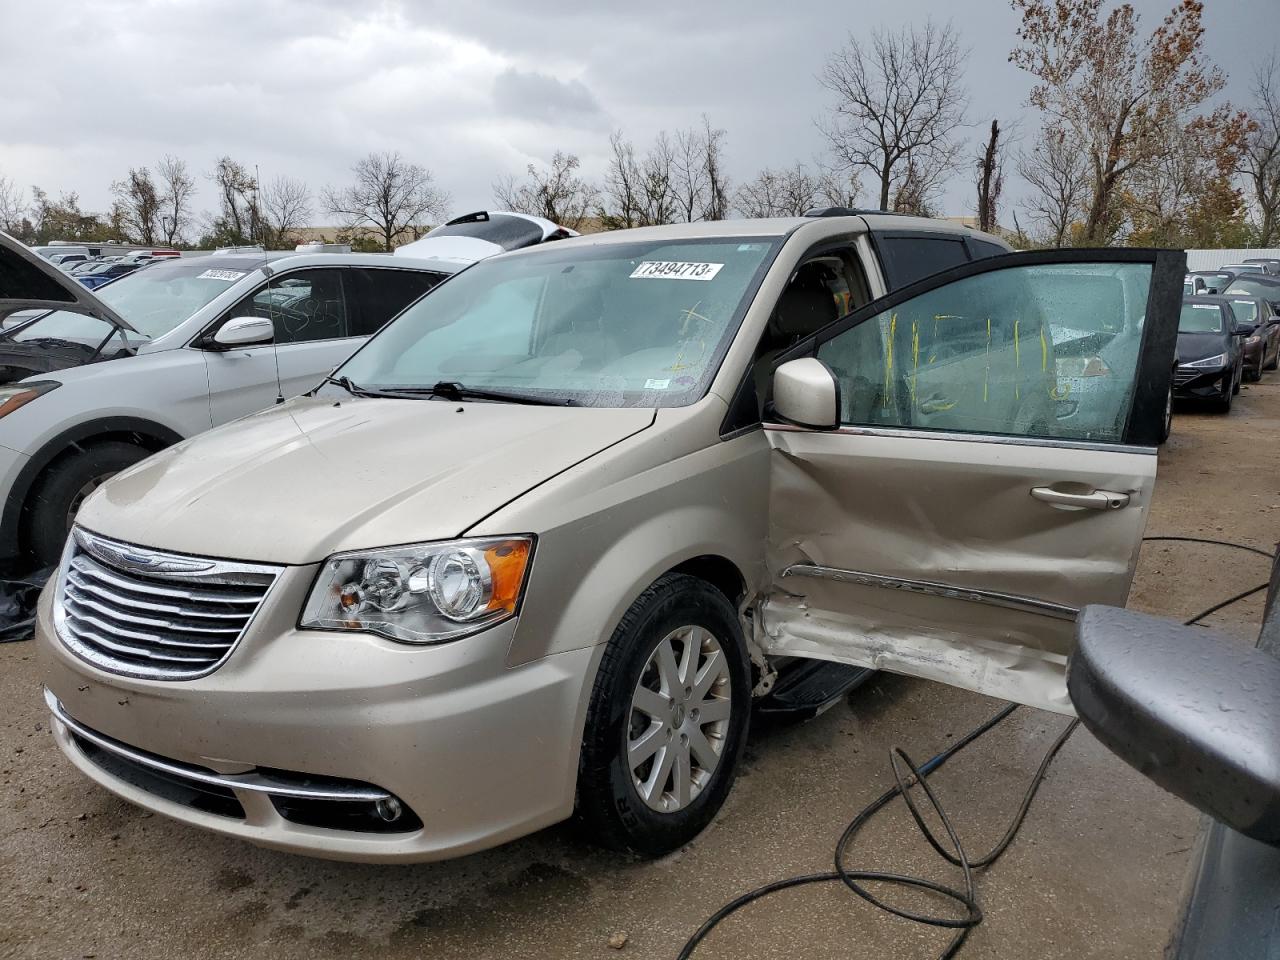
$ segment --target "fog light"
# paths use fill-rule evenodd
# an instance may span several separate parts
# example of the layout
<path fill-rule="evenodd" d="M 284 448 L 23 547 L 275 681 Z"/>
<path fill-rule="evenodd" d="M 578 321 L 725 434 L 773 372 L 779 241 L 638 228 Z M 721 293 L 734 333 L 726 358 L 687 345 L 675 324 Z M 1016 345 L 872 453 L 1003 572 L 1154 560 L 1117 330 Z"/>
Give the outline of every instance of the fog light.
<path fill-rule="evenodd" d="M 394 797 L 388 798 L 380 799 L 375 802 L 375 812 L 379 818 L 388 823 L 393 822 L 399 819 L 402 813 L 402 804 Z"/>

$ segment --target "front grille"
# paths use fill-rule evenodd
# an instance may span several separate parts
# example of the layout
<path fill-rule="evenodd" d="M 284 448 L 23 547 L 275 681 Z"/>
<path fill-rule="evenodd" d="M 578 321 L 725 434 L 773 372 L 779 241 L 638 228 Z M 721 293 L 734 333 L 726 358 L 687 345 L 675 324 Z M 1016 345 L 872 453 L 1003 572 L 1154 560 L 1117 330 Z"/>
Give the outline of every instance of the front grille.
<path fill-rule="evenodd" d="M 1192 371 L 1183 371 L 1179 370 L 1174 375 L 1174 386 L 1182 386 L 1186 384 L 1200 376 L 1200 372 Z"/>
<path fill-rule="evenodd" d="M 189 679 L 207 674 L 224 661 L 249 625 L 280 570 L 276 567 L 193 557 L 156 551 L 105 538 L 75 528 L 61 569 L 55 617 L 61 641 L 80 657 L 105 670 L 129 676 L 167 680 Z"/>

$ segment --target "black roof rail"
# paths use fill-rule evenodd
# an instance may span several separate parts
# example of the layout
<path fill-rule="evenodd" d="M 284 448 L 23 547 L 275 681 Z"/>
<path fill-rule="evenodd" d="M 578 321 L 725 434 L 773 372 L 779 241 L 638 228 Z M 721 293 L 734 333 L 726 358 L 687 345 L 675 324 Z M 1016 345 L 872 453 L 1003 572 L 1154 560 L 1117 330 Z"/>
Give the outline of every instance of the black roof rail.
<path fill-rule="evenodd" d="M 450 226 L 468 223 L 485 222 L 490 221 L 490 214 L 486 211 L 482 210 L 462 215 L 448 221 L 445 225 Z"/>
<path fill-rule="evenodd" d="M 899 216 L 909 216 L 911 215 L 898 212 L 873 209 L 841 207 L 836 206 L 816 207 L 805 211 L 802 216 L 808 218 L 872 215 Z"/>

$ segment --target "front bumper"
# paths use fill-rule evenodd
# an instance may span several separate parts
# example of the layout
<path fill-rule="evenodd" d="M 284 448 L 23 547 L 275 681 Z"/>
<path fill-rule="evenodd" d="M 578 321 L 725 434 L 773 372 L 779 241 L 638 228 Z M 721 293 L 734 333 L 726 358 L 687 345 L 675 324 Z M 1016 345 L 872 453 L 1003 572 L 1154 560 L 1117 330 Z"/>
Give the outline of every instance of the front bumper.
<path fill-rule="evenodd" d="M 364 635 L 296 630 L 295 619 L 316 568 L 287 568 L 256 620 L 225 664 L 207 677 L 186 681 L 139 680 L 107 673 L 79 659 L 57 639 L 51 617 L 53 588 L 46 590 L 39 605 L 36 633 L 49 693 L 74 724 L 109 741 L 187 770 L 203 770 L 225 781 L 243 813 L 210 812 L 209 805 L 187 802 L 118 774 L 55 712 L 53 730 L 63 752 L 85 775 L 133 803 L 198 826 L 274 848 L 330 858 L 369 861 L 437 860 L 484 849 L 564 819 L 572 812 L 582 718 L 599 648 L 575 650 L 509 669 L 505 665 L 515 621 L 453 643 L 418 648 Z M 371 832 L 296 822 L 260 782 L 343 784 L 394 796 L 422 825 L 406 832 Z"/>
<path fill-rule="evenodd" d="M 1229 388 L 1232 367 L 1228 366 L 1217 370 L 1201 371 L 1192 369 L 1178 368 L 1174 375 L 1174 397 L 1181 399 L 1215 399 L 1223 396 Z"/>

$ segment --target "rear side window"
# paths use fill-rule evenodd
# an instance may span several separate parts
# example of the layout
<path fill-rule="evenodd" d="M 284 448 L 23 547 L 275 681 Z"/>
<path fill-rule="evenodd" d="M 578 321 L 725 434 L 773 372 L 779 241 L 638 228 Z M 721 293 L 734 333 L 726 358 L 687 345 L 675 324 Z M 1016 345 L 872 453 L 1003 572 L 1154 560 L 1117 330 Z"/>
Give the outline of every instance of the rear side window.
<path fill-rule="evenodd" d="M 955 266 L 969 262 L 969 258 L 962 238 L 934 236 L 906 236 L 878 235 L 876 239 L 876 248 L 880 256 L 890 290 L 896 289 Z"/>
<path fill-rule="evenodd" d="M 351 331 L 353 336 L 371 336 L 406 307 L 444 279 L 444 274 L 380 268 L 352 268 L 347 271 L 347 297 L 351 312 Z"/>
<path fill-rule="evenodd" d="M 977 259 L 979 259 L 1003 255 L 1009 252 L 999 245 L 979 239 L 974 238 L 969 238 L 969 244 Z"/>

